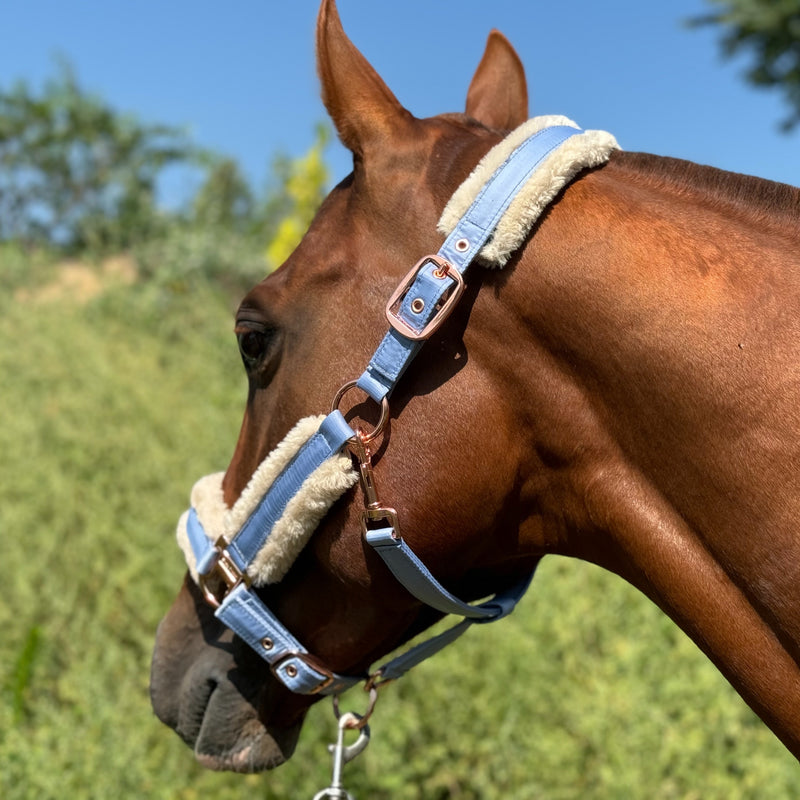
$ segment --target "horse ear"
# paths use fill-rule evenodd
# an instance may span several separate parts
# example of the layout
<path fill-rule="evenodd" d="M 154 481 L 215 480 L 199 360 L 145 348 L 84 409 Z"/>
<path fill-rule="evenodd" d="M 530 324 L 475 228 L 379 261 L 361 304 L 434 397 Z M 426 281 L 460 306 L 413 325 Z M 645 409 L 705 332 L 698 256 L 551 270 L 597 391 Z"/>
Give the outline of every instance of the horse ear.
<path fill-rule="evenodd" d="M 492 30 L 488 38 L 485 51 L 468 90 L 466 109 L 467 115 L 491 128 L 503 130 L 514 129 L 528 119 L 528 93 L 524 68 L 518 55 L 508 40 L 498 30 Z"/>
<path fill-rule="evenodd" d="M 317 20 L 317 67 L 322 87 L 322 99 L 343 144 L 355 154 L 361 155 L 372 140 L 380 139 L 397 131 L 399 124 L 412 119 L 410 113 L 404 109 L 374 69 L 345 34 L 334 0 L 323 0 Z"/>

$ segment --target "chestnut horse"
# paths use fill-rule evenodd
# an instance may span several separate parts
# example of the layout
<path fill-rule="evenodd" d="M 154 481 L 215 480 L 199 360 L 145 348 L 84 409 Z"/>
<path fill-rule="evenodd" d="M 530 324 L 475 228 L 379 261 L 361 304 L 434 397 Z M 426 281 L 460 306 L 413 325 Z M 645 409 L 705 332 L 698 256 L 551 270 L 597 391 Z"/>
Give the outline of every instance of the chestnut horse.
<path fill-rule="evenodd" d="M 474 269 L 459 307 L 419 354 L 391 400 L 391 429 L 376 458 L 375 473 L 382 495 L 397 508 L 404 537 L 442 584 L 465 600 L 484 596 L 529 573 L 546 553 L 586 559 L 625 578 L 659 605 L 698 645 L 796 757 L 800 754 L 800 491 L 800 192 L 790 187 L 650 155 L 615 153 L 604 167 L 584 171 L 559 195 L 503 270 Z M 354 172 L 330 193 L 302 242 L 283 266 L 251 291 L 239 307 L 236 329 L 250 385 L 241 433 L 223 483 L 225 502 L 232 505 L 259 464 L 301 416 L 327 411 L 338 387 L 360 374 L 387 327 L 382 307 L 408 268 L 443 242 L 436 228 L 443 206 L 484 154 L 528 117 L 526 80 L 517 56 L 505 39 L 494 31 L 468 90 L 465 113 L 417 119 L 404 108 L 344 34 L 333 1 L 324 0 L 318 20 L 317 55 L 324 102 L 342 141 L 353 153 Z M 154 709 L 211 768 L 253 771 L 276 766 L 291 756 L 311 697 L 294 695 L 278 684 L 263 661 L 219 622 L 188 578 L 158 631 L 150 684 Z M 275 614 L 313 654 L 338 673 L 357 674 L 440 616 L 406 592 L 362 539 L 357 489 L 333 506 L 282 582 L 257 590 Z"/>

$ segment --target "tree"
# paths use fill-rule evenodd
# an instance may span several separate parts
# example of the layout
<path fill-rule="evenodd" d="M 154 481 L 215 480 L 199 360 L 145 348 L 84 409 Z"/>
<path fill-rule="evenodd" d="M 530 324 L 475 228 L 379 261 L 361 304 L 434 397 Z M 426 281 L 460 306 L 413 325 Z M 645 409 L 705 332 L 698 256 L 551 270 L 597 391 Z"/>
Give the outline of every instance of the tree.
<path fill-rule="evenodd" d="M 108 251 L 123 249 L 146 233 L 156 219 L 154 199 L 157 178 L 166 165 L 193 160 L 196 152 L 180 130 L 164 125 L 144 125 L 129 115 L 121 114 L 103 101 L 86 93 L 67 64 L 62 64 L 59 73 L 37 93 L 24 82 L 19 82 L 9 91 L 0 90 L 0 241 L 11 239 L 31 244 L 47 244 L 73 250 L 91 249 Z"/>
<path fill-rule="evenodd" d="M 290 255 L 304 234 L 326 194 L 329 177 L 329 171 L 322 155 L 329 139 L 328 129 L 320 124 L 316 130 L 315 141 L 305 155 L 293 160 L 279 159 L 275 162 L 275 170 L 280 182 L 279 190 L 270 192 L 264 208 L 263 217 L 266 221 L 279 220 L 276 228 L 270 232 L 266 256 L 271 269 L 276 268 Z"/>
<path fill-rule="evenodd" d="M 325 194 L 329 175 L 322 155 L 330 134 L 321 125 L 312 145 L 305 154 L 295 158 L 280 156 L 273 160 L 271 181 L 262 191 L 254 192 L 236 161 L 196 146 L 178 129 L 163 125 L 143 125 L 133 116 L 121 114 L 104 101 L 85 92 L 68 66 L 62 64 L 59 74 L 37 92 L 21 81 L 8 92 L 0 88 L 0 243 L 51 248 L 81 257 L 129 251 L 135 260 L 141 283 L 175 292 L 188 291 L 194 286 L 209 282 L 237 295 L 284 261 L 302 237 Z M 195 167 L 205 174 L 201 186 L 181 211 L 166 211 L 157 207 L 156 188 L 163 168 L 176 164 Z"/>
<path fill-rule="evenodd" d="M 211 164 L 208 176 L 196 195 L 193 204 L 193 220 L 201 225 L 224 226 L 237 230 L 251 226 L 254 209 L 254 196 L 236 161 L 230 158 L 218 158 Z"/>
<path fill-rule="evenodd" d="M 207 177 L 197 193 L 187 215 L 172 215 L 154 236 L 144 237 L 134 250 L 140 274 L 148 283 L 165 287 L 172 292 L 189 291 L 195 285 L 211 282 L 238 300 L 245 291 L 282 263 L 295 247 L 307 228 L 327 190 L 328 171 L 323 158 L 323 150 L 329 138 L 327 128 L 319 126 L 313 143 L 306 153 L 295 158 L 280 154 L 273 160 L 270 181 L 264 191 L 255 194 L 235 161 L 206 154 Z"/>
<path fill-rule="evenodd" d="M 724 30 L 721 41 L 722 50 L 727 57 L 749 51 L 755 59 L 746 73 L 747 80 L 756 86 L 782 89 L 790 106 L 790 114 L 782 123 L 783 130 L 790 130 L 800 122 L 800 0 L 707 0 L 722 8 L 718 11 L 692 20 L 695 25 L 720 25 Z"/>

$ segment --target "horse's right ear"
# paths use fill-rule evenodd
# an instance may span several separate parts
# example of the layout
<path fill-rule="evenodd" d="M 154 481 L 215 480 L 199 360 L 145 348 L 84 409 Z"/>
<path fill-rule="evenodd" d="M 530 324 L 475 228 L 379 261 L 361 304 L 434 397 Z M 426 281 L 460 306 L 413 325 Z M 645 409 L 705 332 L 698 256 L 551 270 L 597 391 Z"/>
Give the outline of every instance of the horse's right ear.
<path fill-rule="evenodd" d="M 508 40 L 498 30 L 492 30 L 488 38 L 484 54 L 470 85 L 467 96 L 466 111 L 467 115 L 489 127 L 500 130 L 512 130 L 528 120 L 528 92 L 524 68 L 518 55 Z"/>
<path fill-rule="evenodd" d="M 322 86 L 322 99 L 343 144 L 356 155 L 363 155 L 365 149 L 374 141 L 380 141 L 396 132 L 402 124 L 412 119 L 411 114 L 404 109 L 374 69 L 348 38 L 343 29 L 334 0 L 323 0 L 317 20 L 317 67 Z"/>

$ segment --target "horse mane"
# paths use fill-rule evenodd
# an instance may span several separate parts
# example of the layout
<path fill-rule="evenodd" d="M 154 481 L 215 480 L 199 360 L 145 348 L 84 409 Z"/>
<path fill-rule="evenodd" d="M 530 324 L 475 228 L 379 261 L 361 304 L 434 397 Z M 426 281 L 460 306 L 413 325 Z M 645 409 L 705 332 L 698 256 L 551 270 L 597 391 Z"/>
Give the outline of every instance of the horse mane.
<path fill-rule="evenodd" d="M 615 163 L 632 170 L 640 177 L 652 184 L 663 187 L 687 196 L 701 192 L 705 199 L 715 208 L 744 215 L 760 225 L 788 227 L 800 237 L 800 189 L 790 185 L 752 176 L 727 171 L 679 159 L 634 152 L 621 152 L 613 154 Z"/>

